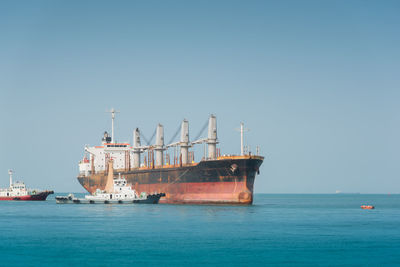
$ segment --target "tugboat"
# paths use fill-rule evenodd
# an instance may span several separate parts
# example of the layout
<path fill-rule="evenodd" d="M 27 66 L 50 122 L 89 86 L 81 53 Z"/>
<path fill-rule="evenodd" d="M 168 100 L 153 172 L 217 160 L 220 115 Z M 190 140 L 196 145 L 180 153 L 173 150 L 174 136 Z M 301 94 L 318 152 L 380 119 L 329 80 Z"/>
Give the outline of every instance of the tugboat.
<path fill-rule="evenodd" d="M 67 196 L 56 196 L 56 203 L 61 204 L 134 204 L 158 204 L 161 197 L 165 196 L 165 193 L 152 194 L 148 195 L 143 191 L 139 196 L 129 183 L 128 185 L 125 177 L 121 177 L 120 172 L 118 178 L 113 177 L 112 165 L 112 161 L 110 161 L 110 171 L 108 176 L 107 183 L 105 190 L 97 189 L 94 193 L 90 195 L 86 195 L 85 198 L 76 198 L 72 193 Z"/>
<path fill-rule="evenodd" d="M 46 200 L 47 196 L 54 193 L 53 191 L 43 191 L 37 190 L 27 189 L 24 183 L 16 181 L 18 182 L 13 183 L 13 181 L 12 177 L 13 171 L 9 170 L 10 187 L 5 189 L 0 189 L 0 200 L 11 200 L 34 201 L 42 201 Z"/>

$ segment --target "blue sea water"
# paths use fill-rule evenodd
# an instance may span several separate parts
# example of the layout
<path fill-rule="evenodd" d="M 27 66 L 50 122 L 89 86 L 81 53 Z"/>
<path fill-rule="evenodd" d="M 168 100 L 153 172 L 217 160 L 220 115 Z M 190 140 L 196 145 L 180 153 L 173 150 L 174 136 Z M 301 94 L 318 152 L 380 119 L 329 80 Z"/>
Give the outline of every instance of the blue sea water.
<path fill-rule="evenodd" d="M 400 265 L 400 195 L 384 195 L 344 194 L 328 195 L 256 194 L 253 206 L 132 205 L 57 205 L 51 195 L 46 202 L 0 202 L 0 266 L 131 266 L 135 265 L 196 266 L 263 266 L 267 265 L 286 266 L 302 265 L 307 266 L 358 265 L 365 266 Z M 360 210 L 361 204 L 372 204 L 376 206 L 375 210 Z"/>

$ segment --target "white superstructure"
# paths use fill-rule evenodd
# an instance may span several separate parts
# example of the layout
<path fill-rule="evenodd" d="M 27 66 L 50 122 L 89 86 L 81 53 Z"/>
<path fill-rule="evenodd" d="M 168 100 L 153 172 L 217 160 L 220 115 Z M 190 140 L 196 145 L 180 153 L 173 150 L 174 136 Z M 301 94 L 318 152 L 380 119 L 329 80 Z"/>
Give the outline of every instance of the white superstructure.
<path fill-rule="evenodd" d="M 10 184 L 9 188 L 1 189 L 0 190 L 0 197 L 18 197 L 30 195 L 31 193 L 32 192 L 28 191 L 24 183 L 19 181 L 13 182 L 12 175 L 13 175 L 13 171 L 11 170 L 8 171 L 9 174 Z"/>
<path fill-rule="evenodd" d="M 112 121 L 112 133 L 111 137 L 106 131 L 102 139 L 102 145 L 100 146 L 85 147 L 85 152 L 89 155 L 89 159 L 86 154 L 83 159 L 79 163 L 79 169 L 80 175 L 88 176 L 93 173 L 99 173 L 97 172 L 107 171 L 108 162 L 113 159 L 114 165 L 114 169 L 123 170 L 129 170 L 140 166 L 135 165 L 134 158 L 135 158 L 134 153 L 140 154 L 147 148 L 137 147 L 133 147 L 128 143 L 119 143 L 115 142 L 114 129 L 114 124 L 115 114 L 120 112 L 113 109 L 111 109 Z M 137 136 L 138 142 L 139 147 L 140 145 L 140 138 L 141 137 Z M 140 163 L 140 155 L 139 157 L 139 165 Z"/>
<path fill-rule="evenodd" d="M 108 143 L 104 141 L 103 142 L 102 146 L 85 147 L 85 151 L 89 153 L 89 159 L 85 156 L 83 160 L 79 164 L 80 174 L 84 174 L 87 176 L 92 171 L 97 172 L 101 171 L 105 171 L 108 163 L 111 158 L 114 162 L 114 169 L 129 169 L 133 164 L 133 152 L 132 148 L 129 143 Z"/>
<path fill-rule="evenodd" d="M 0 197 L 16 197 L 30 195 L 30 193 L 26 188 L 25 184 L 22 182 L 15 182 L 8 188 L 4 189 L 0 189 Z"/>

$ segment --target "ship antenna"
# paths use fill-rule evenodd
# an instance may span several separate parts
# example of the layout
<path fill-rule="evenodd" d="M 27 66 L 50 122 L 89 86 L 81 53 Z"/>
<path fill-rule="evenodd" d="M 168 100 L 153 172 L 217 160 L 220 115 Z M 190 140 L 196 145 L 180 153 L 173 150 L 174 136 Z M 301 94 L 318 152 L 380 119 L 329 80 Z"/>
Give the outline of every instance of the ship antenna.
<path fill-rule="evenodd" d="M 114 134 L 114 125 L 115 113 L 119 113 L 121 112 L 117 111 L 113 108 L 109 111 L 106 112 L 111 113 L 112 119 L 112 131 L 111 136 L 112 134 L 111 139 L 112 137 L 111 142 L 111 143 L 115 143 Z"/>
<path fill-rule="evenodd" d="M 13 172 L 11 169 L 8 171 L 10 178 L 10 187 L 12 187 L 12 176 Z"/>

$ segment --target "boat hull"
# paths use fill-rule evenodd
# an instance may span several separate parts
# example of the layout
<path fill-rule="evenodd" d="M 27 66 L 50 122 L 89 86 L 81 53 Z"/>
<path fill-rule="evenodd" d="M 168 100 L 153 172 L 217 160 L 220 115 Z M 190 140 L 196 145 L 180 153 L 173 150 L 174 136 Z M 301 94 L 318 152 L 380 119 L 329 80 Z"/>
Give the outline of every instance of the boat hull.
<path fill-rule="evenodd" d="M 33 195 L 15 196 L 4 197 L 0 197 L 0 201 L 43 201 L 47 199 L 48 195 L 55 193 L 52 191 L 44 191 Z"/>
<path fill-rule="evenodd" d="M 164 194 L 156 194 L 154 195 L 150 195 L 148 196 L 144 199 L 129 199 L 131 200 L 123 199 L 120 200 L 116 199 L 108 199 L 104 200 L 98 199 L 74 198 L 56 196 L 56 203 L 59 204 L 158 204 L 160 199 Z"/>
<path fill-rule="evenodd" d="M 235 157 L 222 157 L 216 160 L 212 160 L 202 161 L 197 164 L 192 164 L 184 166 L 171 166 L 159 168 L 142 168 L 134 170 L 114 170 L 114 173 L 121 173 L 137 192 L 145 192 L 149 194 L 164 193 L 167 195 L 160 199 L 160 203 L 181 204 L 241 204 L 248 205 L 253 203 L 253 189 L 255 177 L 263 161 L 263 157 L 257 156 L 237 156 Z M 93 193 L 98 189 L 103 190 L 106 184 L 107 178 L 107 171 L 86 176 L 78 176 L 78 181 L 88 192 Z"/>

